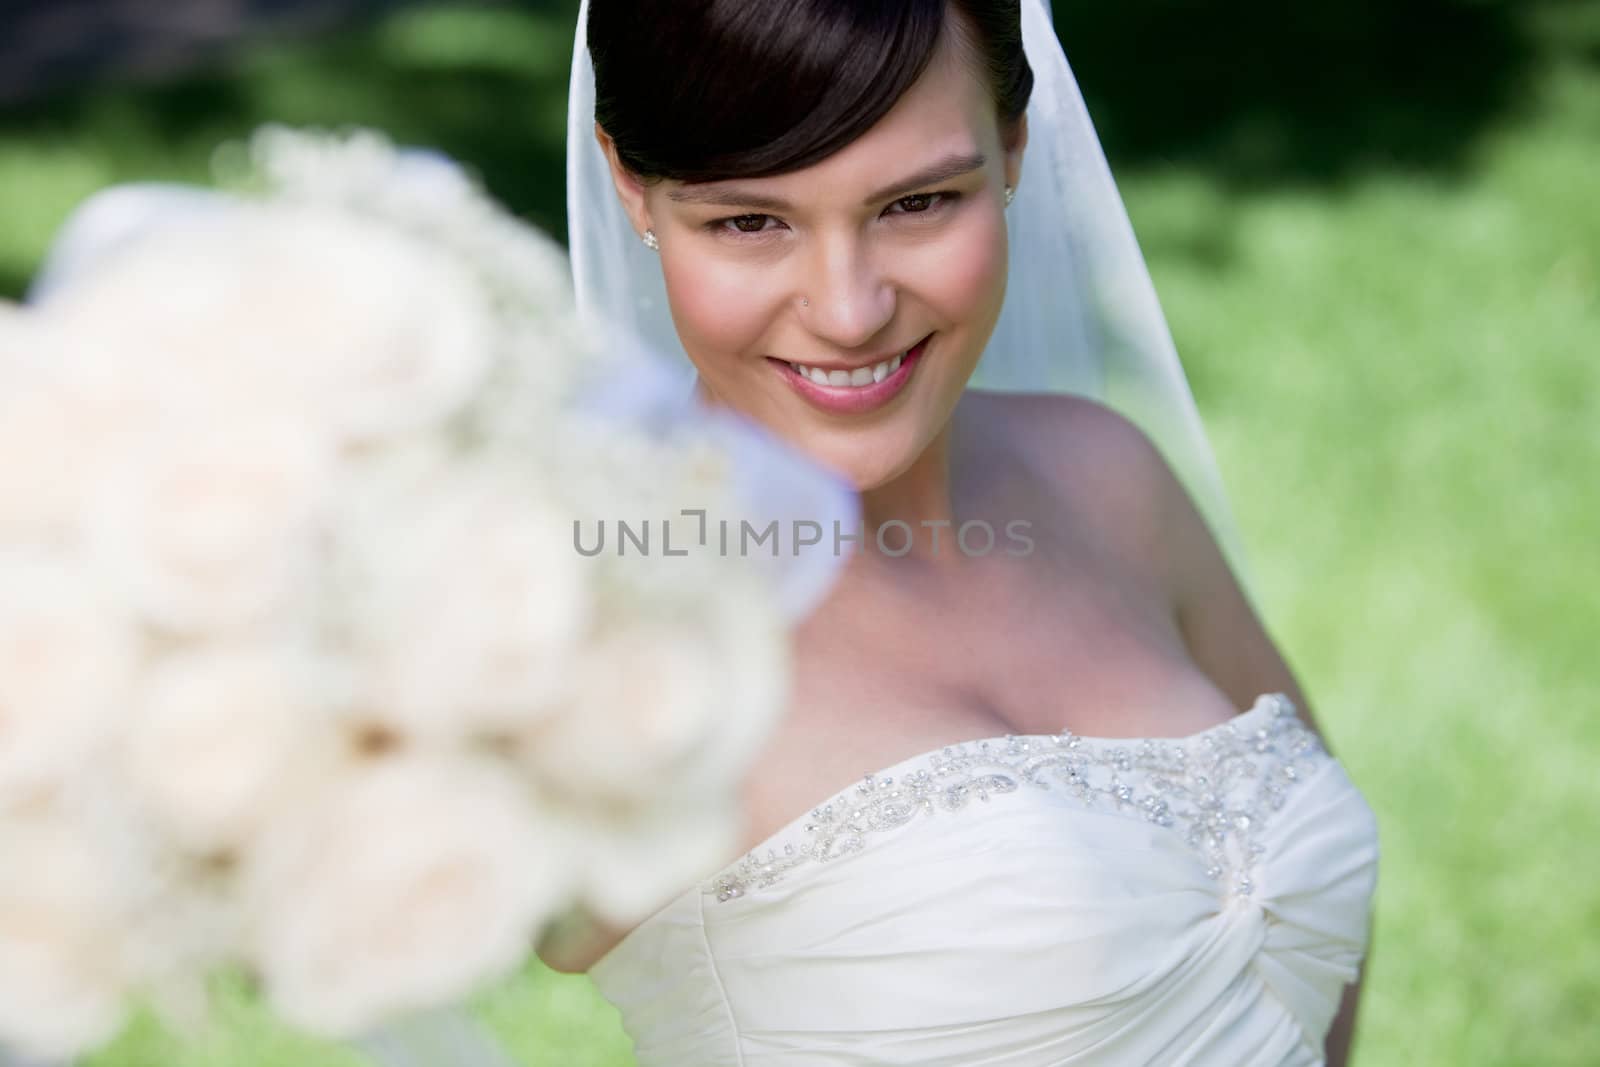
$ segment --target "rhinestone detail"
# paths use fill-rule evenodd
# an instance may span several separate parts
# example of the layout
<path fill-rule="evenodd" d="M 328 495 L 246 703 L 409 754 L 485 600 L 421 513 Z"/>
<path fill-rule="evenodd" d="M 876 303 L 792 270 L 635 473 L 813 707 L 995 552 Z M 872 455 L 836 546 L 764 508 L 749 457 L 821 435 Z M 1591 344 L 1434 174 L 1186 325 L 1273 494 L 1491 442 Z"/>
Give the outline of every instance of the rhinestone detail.
<path fill-rule="evenodd" d="M 864 849 L 872 837 L 910 823 L 919 816 L 958 810 L 1030 787 L 1063 792 L 1084 808 L 1120 813 L 1179 831 L 1207 862 L 1206 874 L 1243 898 L 1255 891 L 1254 865 L 1264 849 L 1257 839 L 1271 813 L 1283 807 L 1289 790 L 1305 779 L 1326 751 L 1284 693 L 1263 694 L 1249 711 L 1189 737 L 1166 739 L 1083 738 L 1065 730 L 1055 735 L 1016 735 L 959 743 L 894 765 L 895 775 L 872 773 L 773 837 L 801 839 L 750 852 L 701 887 L 720 903 L 739 898 L 752 889 L 770 888 L 801 866 L 829 862 Z"/>

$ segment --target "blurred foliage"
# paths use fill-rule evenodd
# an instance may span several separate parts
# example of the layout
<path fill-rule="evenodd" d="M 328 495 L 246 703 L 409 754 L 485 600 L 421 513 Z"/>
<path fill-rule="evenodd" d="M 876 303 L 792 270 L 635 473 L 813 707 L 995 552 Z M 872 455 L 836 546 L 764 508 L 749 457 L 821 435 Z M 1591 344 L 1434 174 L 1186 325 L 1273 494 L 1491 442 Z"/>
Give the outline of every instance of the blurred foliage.
<path fill-rule="evenodd" d="M 1488 0 L 1348 0 L 1336 7 L 1288 5 L 1267 0 L 1235 0 L 1222 7 L 1172 0 L 1138 0 L 1124 5 L 1057 3 L 1057 27 L 1111 157 L 1125 167 L 1175 162 L 1201 163 L 1212 178 L 1273 188 L 1291 180 L 1326 182 L 1393 168 L 1457 169 L 1469 162 L 1474 139 L 1488 125 L 1513 115 L 1540 58 L 1540 44 L 1524 5 Z"/>
<path fill-rule="evenodd" d="M 1600 4 L 1575 0 L 1361 0 L 1313 9 L 1245 0 L 1221 7 L 1152 0 L 1097 5 L 1057 1 L 1057 22 L 1127 200 L 1231 489 L 1269 624 L 1337 751 L 1380 815 L 1383 856 L 1375 935 L 1354 1064 L 1592 1064 L 1600 1044 L 1600 973 L 1586 956 L 1600 922 L 1599 676 L 1591 647 L 1600 629 L 1600 209 Z M 88 85 L 0 112 L 0 292 L 18 294 L 71 206 L 98 187 L 130 179 L 204 180 L 211 148 L 266 121 L 381 126 L 403 142 L 434 145 L 473 165 L 493 192 L 537 225 L 564 237 L 565 96 L 576 2 L 417 5 L 363 27 L 308 39 L 253 40 L 210 69 L 163 81 Z M 536 965 L 478 1007 L 529 1064 L 627 1064 L 616 1016 L 583 977 L 557 976 Z M 180 1049 L 146 1023 L 136 1027 L 96 1067 L 348 1063 L 279 1033 L 247 998 L 233 998 L 216 1039 Z"/>
<path fill-rule="evenodd" d="M 215 145 L 240 138 L 265 121 L 314 126 L 360 125 L 381 128 L 403 143 L 432 145 L 473 166 L 498 198 L 564 242 L 565 101 L 577 4 L 553 0 L 549 4 L 408 6 L 367 27 L 312 38 L 251 40 L 211 67 L 164 81 L 101 82 L 0 111 L 0 294 L 20 294 L 52 235 L 75 204 L 103 185 L 130 179 L 205 181 Z"/>
<path fill-rule="evenodd" d="M 1175 165 L 1201 165 L 1210 179 L 1277 187 L 1287 181 L 1332 182 L 1377 168 L 1459 169 L 1468 164 L 1479 133 L 1527 107 L 1529 85 L 1572 28 L 1595 18 L 1576 3 L 1515 4 L 1493 0 L 1352 0 L 1334 13 L 1248 0 L 1221 9 L 1171 0 L 1132 0 L 1120 5 L 1055 3 L 1059 30 L 1118 174 Z M 514 2 L 406 4 L 369 25 L 310 38 L 248 37 L 202 70 L 159 81 L 107 80 L 0 110 L 0 209 L 11 235 L 0 249 L 0 293 L 18 293 L 49 238 L 71 207 L 96 187 L 130 177 L 202 180 L 212 147 L 267 120 L 310 125 L 372 124 L 404 141 L 434 145 L 475 167 L 498 198 L 563 240 L 565 105 L 576 0 L 521 0 Z M 85 37 L 118 32 L 95 22 L 97 4 L 79 4 Z"/>

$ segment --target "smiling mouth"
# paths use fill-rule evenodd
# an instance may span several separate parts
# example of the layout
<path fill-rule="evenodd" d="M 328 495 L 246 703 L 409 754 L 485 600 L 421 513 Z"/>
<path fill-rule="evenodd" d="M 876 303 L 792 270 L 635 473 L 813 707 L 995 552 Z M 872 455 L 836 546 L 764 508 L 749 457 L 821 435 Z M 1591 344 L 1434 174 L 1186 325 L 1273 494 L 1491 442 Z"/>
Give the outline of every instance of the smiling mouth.
<path fill-rule="evenodd" d="M 882 408 L 904 391 L 936 334 L 931 333 L 904 352 L 880 363 L 851 370 L 825 370 L 769 357 L 768 361 L 801 398 L 817 409 L 836 415 L 862 415 Z"/>
<path fill-rule="evenodd" d="M 796 375 L 818 386 L 840 389 L 863 389 L 879 384 L 898 371 L 907 359 L 924 347 L 933 334 L 924 337 L 905 351 L 878 363 L 849 370 L 837 369 L 829 370 L 791 361 L 784 361 L 769 357 L 775 362 L 784 364 Z"/>

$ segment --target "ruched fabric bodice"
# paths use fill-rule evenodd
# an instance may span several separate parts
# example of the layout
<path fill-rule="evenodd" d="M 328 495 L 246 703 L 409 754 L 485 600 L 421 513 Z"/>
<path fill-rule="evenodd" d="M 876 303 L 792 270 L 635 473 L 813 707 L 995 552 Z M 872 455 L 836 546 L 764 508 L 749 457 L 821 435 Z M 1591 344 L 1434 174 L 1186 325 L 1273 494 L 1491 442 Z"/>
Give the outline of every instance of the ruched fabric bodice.
<path fill-rule="evenodd" d="M 1317 1064 L 1345 985 L 1355 979 L 1367 942 L 1378 857 L 1376 822 L 1364 799 L 1282 694 L 1266 694 L 1229 722 L 1181 739 L 1098 739 L 1063 734 L 992 738 L 925 753 L 872 775 L 782 829 L 752 853 L 684 893 L 634 930 L 590 970 L 602 994 L 619 1008 L 642 1067 L 766 1067 L 773 1064 L 979 1065 Z"/>

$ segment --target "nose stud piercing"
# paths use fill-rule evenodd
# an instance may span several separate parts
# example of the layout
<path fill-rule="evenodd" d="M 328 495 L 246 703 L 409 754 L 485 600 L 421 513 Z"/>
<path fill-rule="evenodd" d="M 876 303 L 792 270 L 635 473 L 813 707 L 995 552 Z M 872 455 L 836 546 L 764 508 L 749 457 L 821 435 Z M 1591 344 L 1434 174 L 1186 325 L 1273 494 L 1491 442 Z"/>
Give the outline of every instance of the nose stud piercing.
<path fill-rule="evenodd" d="M 803 297 L 801 303 L 802 307 L 809 307 L 809 299 Z"/>

